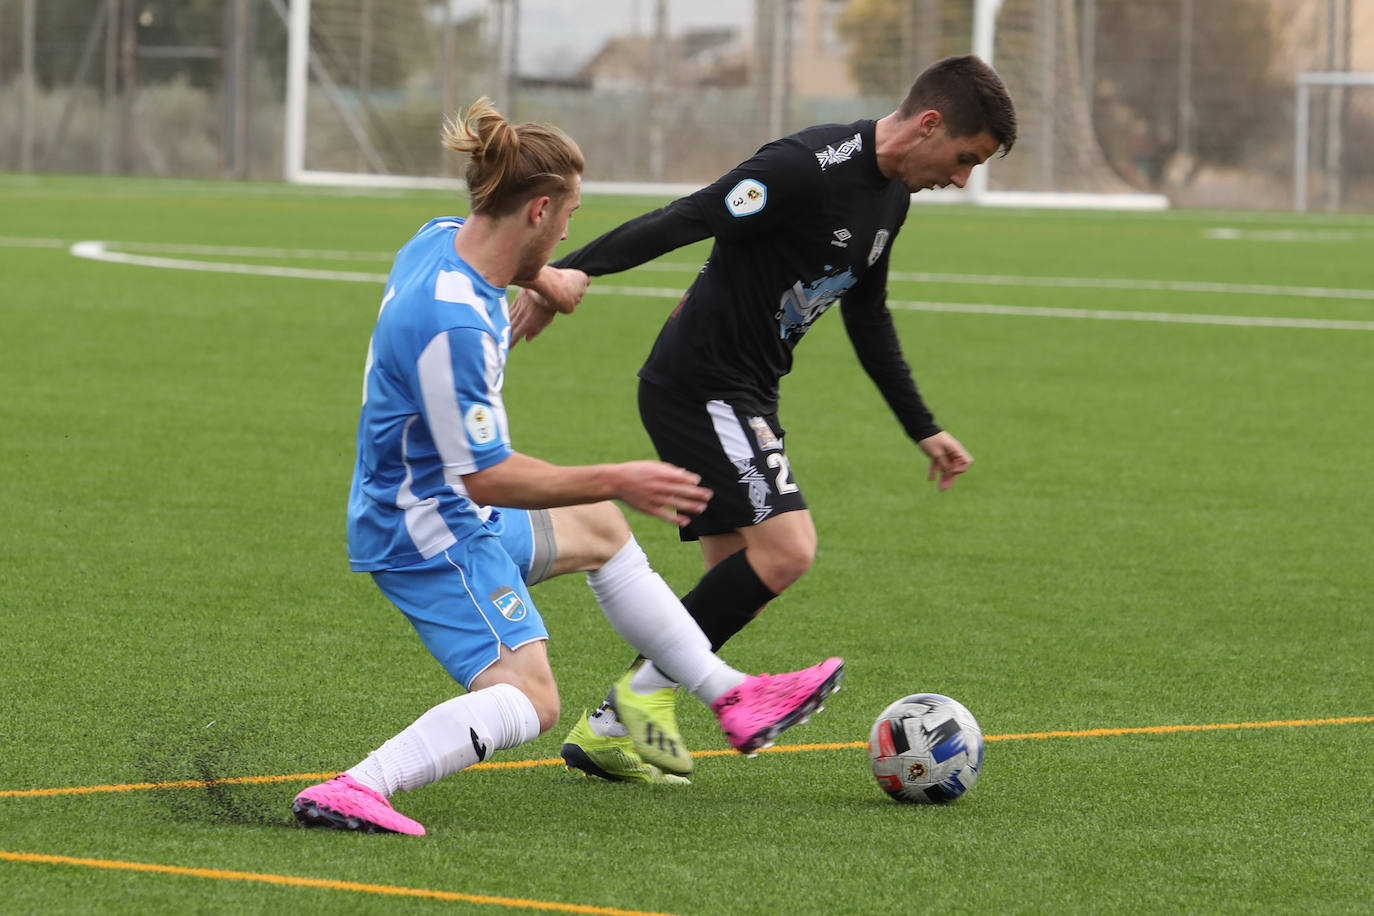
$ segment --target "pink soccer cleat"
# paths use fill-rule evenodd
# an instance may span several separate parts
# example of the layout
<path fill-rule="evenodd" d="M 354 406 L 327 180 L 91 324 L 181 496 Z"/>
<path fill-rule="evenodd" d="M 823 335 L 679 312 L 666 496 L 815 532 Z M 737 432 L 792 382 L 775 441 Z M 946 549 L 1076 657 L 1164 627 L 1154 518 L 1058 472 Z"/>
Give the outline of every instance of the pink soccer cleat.
<path fill-rule="evenodd" d="M 390 832 L 420 836 L 426 833 L 424 826 L 394 810 L 385 797 L 345 773 L 330 780 L 303 790 L 293 799 L 292 810 L 301 826 L 358 831 L 367 833 Z"/>
<path fill-rule="evenodd" d="M 807 721 L 812 713 L 821 709 L 824 699 L 837 689 L 843 676 L 843 659 L 833 657 L 822 663 L 800 671 L 778 675 L 761 674 L 747 677 L 745 681 L 716 700 L 711 706 L 728 741 L 740 752 L 752 756 L 758 749 L 771 746 L 777 735 L 793 725 Z"/>

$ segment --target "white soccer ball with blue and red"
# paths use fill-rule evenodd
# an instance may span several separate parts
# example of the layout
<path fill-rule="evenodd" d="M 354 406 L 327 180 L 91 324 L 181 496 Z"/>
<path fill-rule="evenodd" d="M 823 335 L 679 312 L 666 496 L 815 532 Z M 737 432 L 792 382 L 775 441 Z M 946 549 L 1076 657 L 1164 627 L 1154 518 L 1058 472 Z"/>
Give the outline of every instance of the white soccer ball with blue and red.
<path fill-rule="evenodd" d="M 924 693 L 907 696 L 891 704 L 879 715 L 870 733 L 869 748 L 873 773 L 878 783 L 889 796 L 901 802 L 935 804 L 952 801 L 967 792 L 976 782 L 982 765 L 984 744 L 980 727 L 968 709 L 958 702 L 943 695 Z"/>

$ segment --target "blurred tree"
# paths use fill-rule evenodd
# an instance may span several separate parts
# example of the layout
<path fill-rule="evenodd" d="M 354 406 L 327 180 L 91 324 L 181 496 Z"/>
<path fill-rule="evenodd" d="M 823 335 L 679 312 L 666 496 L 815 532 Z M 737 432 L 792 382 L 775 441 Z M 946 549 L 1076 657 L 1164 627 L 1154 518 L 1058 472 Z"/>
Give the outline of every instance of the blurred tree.
<path fill-rule="evenodd" d="M 1098 102 L 1136 125 L 1133 157 L 1150 162 L 1156 182 L 1171 162 L 1181 178 L 1189 176 L 1202 164 L 1230 165 L 1243 159 L 1247 150 L 1278 135 L 1291 140 L 1287 127 L 1273 116 L 1287 100 L 1292 89 L 1271 77 L 1278 42 L 1272 31 L 1271 0 L 1194 0 L 1191 28 L 1191 67 L 1186 88 L 1180 84 L 1185 29 L 1180 15 L 1186 5 L 1180 0 L 1166 0 L 1145 4 L 1132 0 L 1096 0 L 1096 65 Z M 1193 137 L 1192 149 L 1180 149 L 1181 99 L 1190 99 Z"/>
<path fill-rule="evenodd" d="M 1249 149 L 1289 130 L 1273 116 L 1286 102 L 1292 89 L 1270 76 L 1278 49 L 1273 22 L 1274 0 L 1122 0 L 1095 0 L 1095 106 L 1100 140 L 1117 169 L 1135 183 L 1158 183 L 1169 166 L 1187 176 L 1203 164 L 1230 164 L 1241 160 Z M 913 75 L 904 71 L 904 54 L 912 40 L 912 12 L 923 0 L 851 0 L 836 26 L 848 44 L 850 69 L 866 94 L 897 96 L 905 92 Z M 970 0 L 924 0 L 938 6 L 939 56 L 968 52 Z M 1026 21 L 1045 6 L 1025 0 L 1008 0 L 998 24 L 1014 18 L 1021 26 L 1013 37 L 1030 42 L 1032 29 Z M 1183 92 L 1180 63 L 1185 37 L 1181 13 L 1192 7 L 1190 76 Z M 1191 149 L 1180 150 L 1180 120 L 1186 116 L 1192 120 Z M 1080 13 L 1082 2 L 1055 3 L 1056 12 L 1069 7 Z M 1187 98 L 1191 111 L 1183 111 L 1182 100 Z"/>
<path fill-rule="evenodd" d="M 968 53 L 968 29 L 960 27 L 968 21 L 969 0 L 852 0 L 837 19 L 836 29 L 849 46 L 849 64 L 851 72 L 865 95 L 899 97 L 905 94 L 916 74 L 908 71 L 913 61 L 913 53 L 918 45 L 929 45 L 936 58 L 958 53 Z M 925 15 L 931 17 L 938 25 L 937 36 L 922 36 L 915 33 Z M 916 63 L 922 66 L 933 61 L 925 60 Z"/>

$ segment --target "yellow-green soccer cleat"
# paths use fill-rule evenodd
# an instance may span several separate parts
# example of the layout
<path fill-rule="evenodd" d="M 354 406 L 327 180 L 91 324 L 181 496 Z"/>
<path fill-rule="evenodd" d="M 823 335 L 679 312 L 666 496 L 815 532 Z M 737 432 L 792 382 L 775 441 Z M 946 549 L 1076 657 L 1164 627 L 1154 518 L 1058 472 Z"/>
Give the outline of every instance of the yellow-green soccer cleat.
<path fill-rule="evenodd" d="M 562 744 L 561 753 L 568 770 L 579 770 L 589 777 L 597 777 L 611 781 L 641 782 L 668 785 L 680 785 L 691 784 L 686 778 L 664 772 L 645 762 L 635 750 L 629 736 L 615 737 L 597 735 L 591 728 L 588 715 L 585 710 Z"/>
<path fill-rule="evenodd" d="M 626 672 L 613 686 L 607 700 L 627 729 L 634 748 L 645 761 L 668 773 L 685 776 L 693 771 L 693 760 L 682 739 L 675 721 L 676 689 L 664 688 L 642 695 L 633 691 L 630 686 L 633 670 Z"/>

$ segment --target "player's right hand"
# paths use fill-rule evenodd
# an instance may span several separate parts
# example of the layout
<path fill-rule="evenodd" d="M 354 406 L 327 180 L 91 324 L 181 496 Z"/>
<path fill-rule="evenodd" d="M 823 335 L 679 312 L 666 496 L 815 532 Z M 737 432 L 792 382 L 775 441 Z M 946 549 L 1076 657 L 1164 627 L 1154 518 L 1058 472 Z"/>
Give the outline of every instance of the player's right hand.
<path fill-rule="evenodd" d="M 558 311 L 546 303 L 540 295 L 531 289 L 522 289 L 510 306 L 510 318 L 511 332 L 510 343 L 512 347 L 522 340 L 532 340 L 552 322 Z"/>
<path fill-rule="evenodd" d="M 617 465 L 618 479 L 616 488 L 617 496 L 634 509 L 675 524 L 681 527 L 689 523 L 690 517 L 701 514 L 712 495 L 712 490 L 698 486 L 700 479 L 699 475 L 673 465 L 656 461 L 634 461 Z"/>

